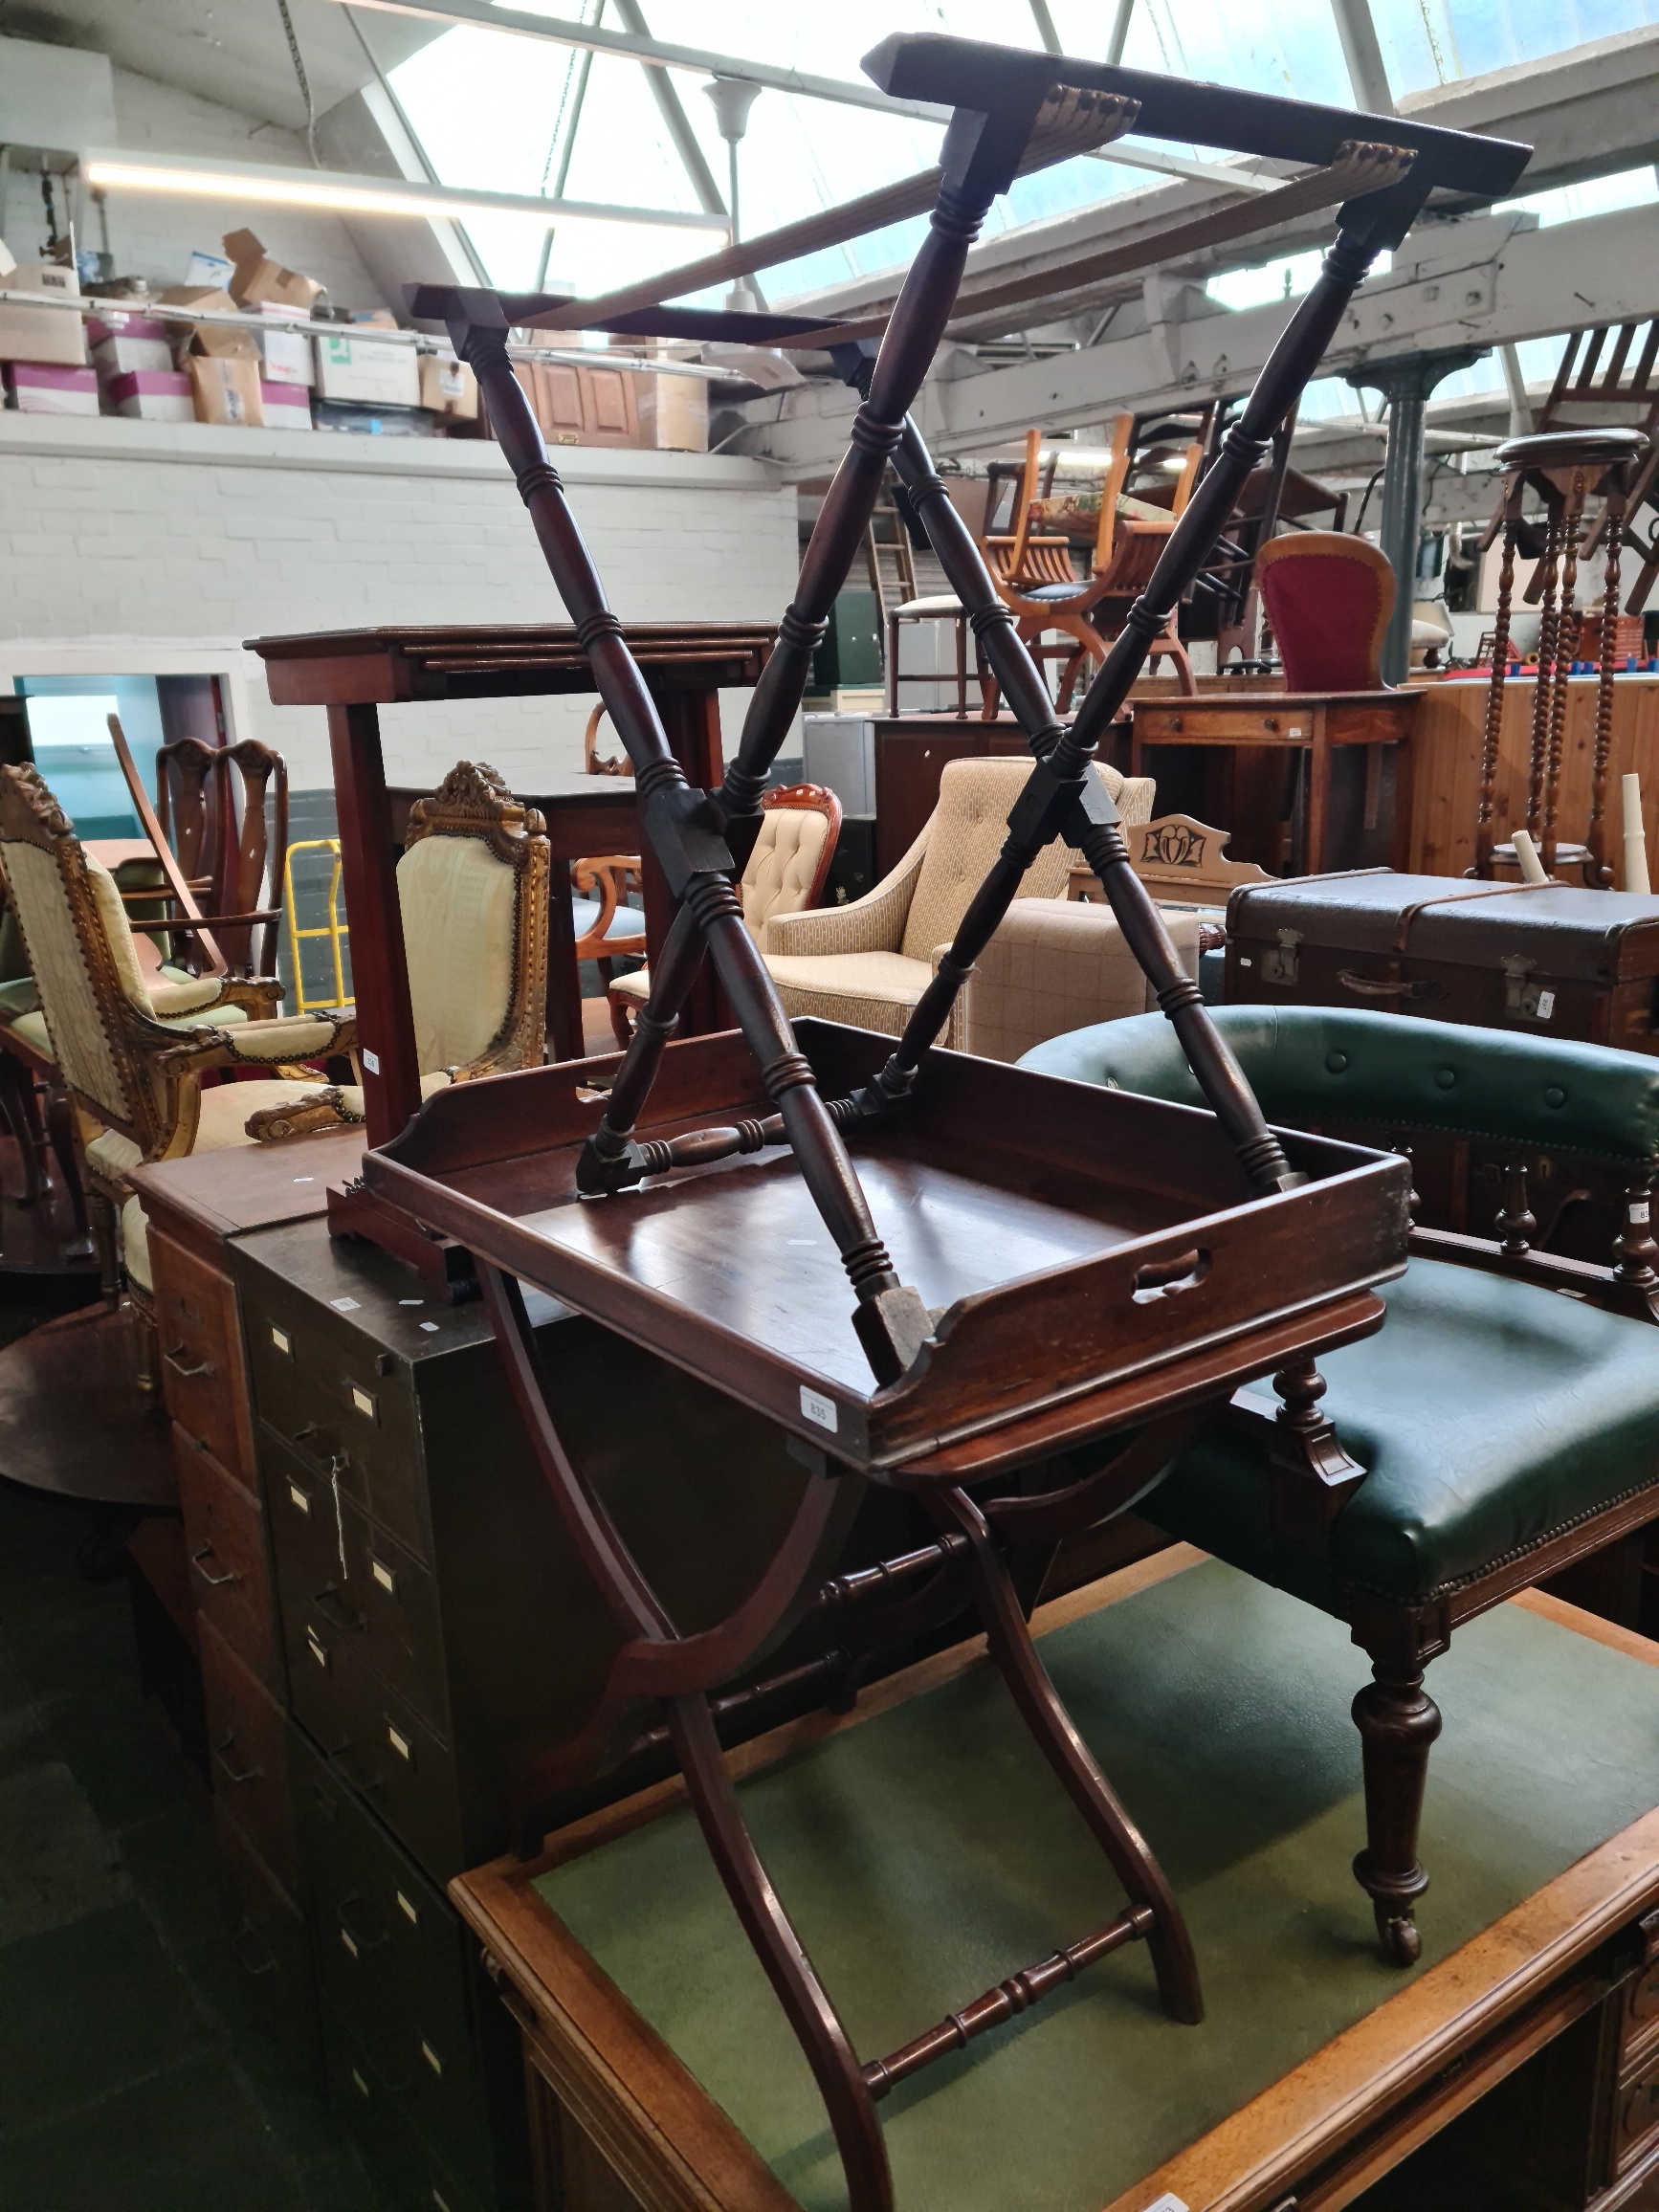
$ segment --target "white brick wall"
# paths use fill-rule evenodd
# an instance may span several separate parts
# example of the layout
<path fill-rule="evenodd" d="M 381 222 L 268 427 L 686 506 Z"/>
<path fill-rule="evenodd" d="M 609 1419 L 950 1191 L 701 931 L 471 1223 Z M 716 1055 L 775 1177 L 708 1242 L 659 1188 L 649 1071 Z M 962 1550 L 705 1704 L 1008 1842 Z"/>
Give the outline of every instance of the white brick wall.
<path fill-rule="evenodd" d="M 156 644 L 222 647 L 243 670 L 253 733 L 285 752 L 297 789 L 329 783 L 322 712 L 271 707 L 259 660 L 234 651 L 249 636 L 391 624 L 557 621 L 564 618 L 498 447 L 477 442 L 391 440 L 101 420 L 71 421 L 0 413 L 0 679 L 30 674 L 31 647 L 79 646 L 99 673 L 121 673 L 123 644 L 145 649 L 136 665 L 154 671 Z M 759 463 L 736 457 L 562 449 L 556 458 L 613 605 L 624 619 L 775 619 L 790 596 L 797 565 L 794 495 Z M 431 784 L 459 756 L 483 757 L 521 785 L 577 769 L 587 699 L 543 699 L 385 709 L 387 765 L 395 779 Z M 728 693 L 721 703 L 728 742 L 739 728 L 745 697 Z"/>

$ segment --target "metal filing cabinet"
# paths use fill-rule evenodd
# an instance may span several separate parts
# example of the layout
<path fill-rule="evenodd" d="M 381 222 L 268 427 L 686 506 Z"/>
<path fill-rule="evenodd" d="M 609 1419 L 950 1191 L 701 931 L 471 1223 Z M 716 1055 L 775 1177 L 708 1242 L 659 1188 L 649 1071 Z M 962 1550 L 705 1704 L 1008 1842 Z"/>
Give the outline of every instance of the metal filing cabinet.
<path fill-rule="evenodd" d="M 520 1425 L 482 1308 L 447 1304 L 384 1253 L 309 1222 L 249 1235 L 232 1249 L 292 1718 L 284 1746 L 256 1763 L 285 1766 L 296 1804 L 295 1874 L 313 1937 L 326 2065 L 337 2109 L 397 2192 L 397 2204 L 511 2205 L 520 2201 L 522 2121 L 516 2046 L 441 1888 L 453 1874 L 498 1855 L 515 1842 L 515 1778 L 523 1760 L 570 1737 L 592 1707 L 618 1639 L 611 1618 L 572 1554 Z M 781 1540 L 804 1477 L 797 1446 L 778 1427 L 595 1324 L 534 1295 L 529 1300 L 569 1448 L 686 1627 L 713 1625 L 751 1588 Z M 906 1500 L 866 1493 L 865 1557 L 898 1548 L 910 1529 Z M 534 1831 L 577 1808 L 569 1799 L 545 1804 Z"/>
<path fill-rule="evenodd" d="M 592 1708 L 618 1640 L 611 1618 L 570 1548 L 520 1425 L 482 1308 L 444 1304 L 381 1251 L 305 1224 L 246 1238 L 234 1250 L 292 1711 L 333 1767 L 438 1884 L 512 1845 L 516 1777 L 524 1759 L 572 1736 Z M 721 1618 L 758 1580 L 789 1520 L 804 1474 L 785 1432 L 596 1324 L 532 1297 L 568 1448 L 601 1493 L 637 1554 L 690 1627 Z M 719 1545 L 696 1540 L 714 1519 L 723 1531 Z"/>

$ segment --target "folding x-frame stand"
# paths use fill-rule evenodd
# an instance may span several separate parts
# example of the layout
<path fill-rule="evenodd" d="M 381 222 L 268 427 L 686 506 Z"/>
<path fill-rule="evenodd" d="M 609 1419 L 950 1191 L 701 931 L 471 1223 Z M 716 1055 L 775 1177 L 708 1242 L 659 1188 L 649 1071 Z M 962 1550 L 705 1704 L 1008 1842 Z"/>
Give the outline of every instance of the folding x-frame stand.
<path fill-rule="evenodd" d="M 1501 193 L 1520 171 L 1524 147 L 1043 55 L 927 37 L 890 39 L 866 64 L 883 89 L 953 106 L 931 225 L 874 361 L 850 348 L 841 365 L 863 397 L 722 790 L 692 790 L 675 761 L 507 359 L 508 307 L 487 292 L 445 296 L 454 347 L 475 369 L 549 565 L 633 766 L 645 831 L 681 907 L 653 972 L 652 993 L 577 1173 L 581 1191 L 599 1199 L 664 1172 L 785 1141 L 839 1251 L 855 1298 L 854 1325 L 878 1384 L 902 1377 L 932 1331 L 921 1296 L 897 1279 L 844 1141 L 902 1116 L 923 1058 L 1034 857 L 1055 835 L 1083 850 L 1254 1191 L 1288 1191 L 1298 1180 L 1179 962 L 1151 898 L 1133 873 L 1113 805 L 1091 766 L 1095 747 L 1333 335 L 1376 253 L 1400 241 L 1433 185 Z M 1063 726 L 908 413 L 948 320 L 968 250 L 992 201 L 1015 174 L 1032 130 L 1106 100 L 1154 135 L 1324 163 L 1381 139 L 1415 157 L 1403 181 L 1345 206 L 1319 276 L 1294 315 L 1069 729 Z M 888 2057 L 861 2065 L 753 1849 L 721 1759 L 709 1693 L 752 1667 L 802 1612 L 845 1523 L 844 1477 L 821 1456 L 775 1559 L 738 1610 L 713 1629 L 681 1636 L 561 1442 L 517 1281 L 479 1254 L 481 1279 L 516 1400 L 570 1537 L 612 1611 L 621 1645 L 597 1708 L 579 1736 L 524 1775 L 522 1810 L 619 1757 L 641 1701 L 659 1700 L 710 1852 L 815 2073 L 846 2168 L 852 2212 L 889 2212 L 893 2190 L 874 2106 L 898 2080 L 1014 2014 L 1123 1942 L 1147 1939 L 1165 2009 L 1186 2022 L 1201 2016 L 1197 1978 L 1183 1923 L 1160 1871 L 1066 1714 L 1034 1651 L 1007 1553 L 1048 1545 L 1125 1507 L 1154 1481 L 1204 1407 L 1154 1414 L 1136 1441 L 1092 1476 L 1041 1495 L 974 1500 L 962 1478 L 889 1470 L 881 1477 L 918 1492 L 940 1530 L 938 1542 L 878 1570 L 824 1583 L 814 1603 L 852 1621 L 872 1592 L 889 1602 L 848 1639 L 865 1652 L 977 1605 L 996 1663 L 1034 1737 L 1128 1893 L 1127 1908 L 1077 1943 L 1014 1975 Z M 1036 756 L 1001 851 L 895 1051 L 874 1080 L 848 1098 L 822 1099 L 741 917 L 732 881 L 757 831 L 758 802 L 891 459 Z M 778 1112 L 763 1120 L 642 1143 L 632 1135 L 689 987 L 710 958 Z M 1338 1481 L 1341 1456 L 1314 1411 L 1320 1386 L 1307 1358 L 1277 1378 L 1290 1429 Z"/>

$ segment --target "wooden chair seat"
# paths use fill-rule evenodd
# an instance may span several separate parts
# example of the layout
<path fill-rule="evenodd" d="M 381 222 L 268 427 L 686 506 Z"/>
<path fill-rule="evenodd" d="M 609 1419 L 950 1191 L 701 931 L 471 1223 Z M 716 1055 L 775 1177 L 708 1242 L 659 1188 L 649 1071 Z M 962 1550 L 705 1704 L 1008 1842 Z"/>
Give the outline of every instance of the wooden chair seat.
<path fill-rule="evenodd" d="M 1441 1721 L 1422 1677 L 1456 1625 L 1659 1515 L 1659 1282 L 1648 1225 L 1648 1186 L 1659 1147 L 1659 1068 L 1646 1055 L 1360 1010 L 1236 1006 L 1213 1010 L 1272 1122 L 1341 1130 L 1396 1145 L 1422 1131 L 1512 1144 L 1522 1161 L 1552 1149 L 1626 1163 L 1630 1191 L 1625 1227 L 1606 1270 L 1533 1251 L 1523 1170 L 1497 1219 L 1500 1241 L 1416 1230 L 1406 1275 L 1384 1290 L 1389 1320 L 1380 1335 L 1323 1357 L 1323 1389 L 1279 1387 L 1286 1408 L 1238 1403 L 1186 1448 L 1139 1510 L 1164 1529 L 1348 1622 L 1375 1670 L 1353 1710 L 1364 1745 L 1368 1842 L 1354 1869 L 1372 1898 L 1385 1955 L 1403 1964 L 1419 1955 L 1414 1902 L 1427 1885 L 1416 1844 L 1427 1759 Z M 1023 1066 L 1196 1106 L 1201 1096 L 1166 1026 L 1156 1016 L 1080 1030 L 1035 1049 Z"/>

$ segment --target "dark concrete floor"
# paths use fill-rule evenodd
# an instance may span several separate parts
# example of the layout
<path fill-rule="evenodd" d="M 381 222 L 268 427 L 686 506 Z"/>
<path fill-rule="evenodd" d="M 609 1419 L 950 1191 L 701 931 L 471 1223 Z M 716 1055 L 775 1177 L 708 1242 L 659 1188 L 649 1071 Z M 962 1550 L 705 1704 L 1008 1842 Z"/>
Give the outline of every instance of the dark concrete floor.
<path fill-rule="evenodd" d="M 77 1561 L 100 1532 L 96 1515 L 0 1482 L 0 2212 L 372 2212 L 376 2198 L 355 2152 L 333 2126 L 324 2102 L 262 2038 L 255 2016 L 256 1987 L 234 1963 L 220 1897 L 207 1788 L 141 1689 L 125 1575 L 94 1582 Z"/>

